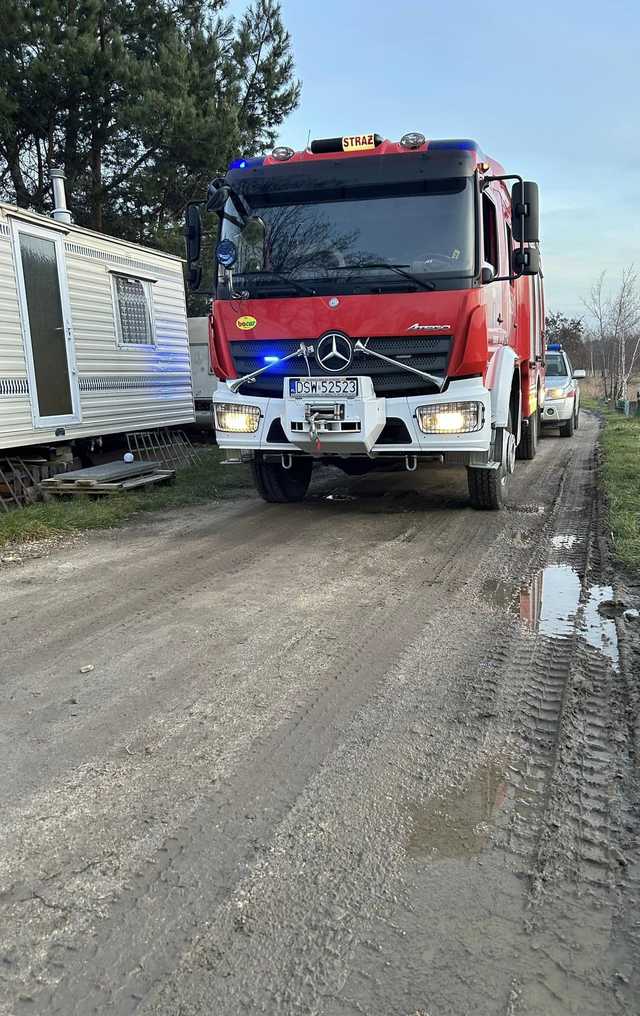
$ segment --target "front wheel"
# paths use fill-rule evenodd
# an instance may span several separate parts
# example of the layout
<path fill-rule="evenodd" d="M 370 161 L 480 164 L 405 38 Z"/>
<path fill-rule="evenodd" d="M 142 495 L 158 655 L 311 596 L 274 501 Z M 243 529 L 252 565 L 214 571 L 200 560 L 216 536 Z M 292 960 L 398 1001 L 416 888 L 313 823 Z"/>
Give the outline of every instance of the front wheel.
<path fill-rule="evenodd" d="M 266 461 L 261 453 L 256 453 L 251 463 L 252 476 L 257 491 L 264 500 L 271 503 L 283 503 L 298 502 L 304 499 L 310 482 L 314 461 L 310 458 L 293 458 L 289 469 L 285 469 L 279 461 Z"/>
<path fill-rule="evenodd" d="M 509 481 L 514 469 L 516 453 L 515 439 L 512 430 L 511 416 L 506 428 L 499 428 L 496 433 L 494 455 L 500 464 L 496 467 L 467 467 L 469 496 L 471 503 L 474 508 L 482 510 L 498 510 L 503 507 Z"/>
<path fill-rule="evenodd" d="M 580 413 L 580 405 L 578 404 L 575 415 L 574 422 L 574 428 L 576 431 L 579 427 Z"/>
<path fill-rule="evenodd" d="M 560 425 L 559 429 L 561 437 L 571 437 L 574 432 L 574 414 L 572 413 L 571 417 Z"/>
<path fill-rule="evenodd" d="M 522 435 L 516 454 L 518 459 L 527 460 L 531 460 L 535 457 L 537 450 L 540 425 L 539 413 L 537 411 L 528 417 L 526 421 L 523 421 Z"/>

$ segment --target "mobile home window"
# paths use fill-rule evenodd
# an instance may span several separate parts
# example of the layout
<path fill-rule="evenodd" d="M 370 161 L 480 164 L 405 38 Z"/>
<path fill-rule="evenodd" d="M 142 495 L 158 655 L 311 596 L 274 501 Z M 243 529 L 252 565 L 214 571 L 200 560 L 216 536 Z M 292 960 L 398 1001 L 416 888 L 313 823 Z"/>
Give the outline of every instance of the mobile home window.
<path fill-rule="evenodd" d="M 113 275 L 114 299 L 118 340 L 122 345 L 153 345 L 155 341 L 153 323 L 151 282 L 130 276 Z"/>

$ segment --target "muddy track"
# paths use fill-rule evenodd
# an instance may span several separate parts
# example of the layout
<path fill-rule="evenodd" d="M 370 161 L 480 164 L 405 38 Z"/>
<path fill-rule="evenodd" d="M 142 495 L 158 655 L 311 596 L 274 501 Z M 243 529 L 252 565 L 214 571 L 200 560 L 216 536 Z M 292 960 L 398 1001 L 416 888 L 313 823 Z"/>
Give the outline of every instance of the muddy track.
<path fill-rule="evenodd" d="M 633 1012 L 633 917 L 640 871 L 628 839 L 635 820 L 625 673 L 598 623 L 597 599 L 607 580 L 595 487 L 594 422 L 590 419 L 572 442 L 549 438 L 534 463 L 519 465 L 512 508 L 495 516 L 466 509 L 462 476 L 394 477 L 390 495 L 376 476 L 352 483 L 326 476 L 305 505 L 275 510 L 252 501 L 127 530 L 13 571 L 0 596 L 14 617 L 4 680 L 9 706 L 3 718 L 3 759 L 15 778 L 2 792 L 5 821 L 0 853 L 0 902 L 3 912 L 0 1012 L 163 1014 L 310 1013 L 553 1014 Z M 65 586 L 65 616 L 49 598 L 26 617 L 25 602 L 53 581 Z M 566 584 L 576 604 L 537 602 L 551 580 Z M 96 676 L 80 685 L 77 666 L 96 659 Z M 42 633 L 35 647 L 25 638 L 35 621 Z"/>

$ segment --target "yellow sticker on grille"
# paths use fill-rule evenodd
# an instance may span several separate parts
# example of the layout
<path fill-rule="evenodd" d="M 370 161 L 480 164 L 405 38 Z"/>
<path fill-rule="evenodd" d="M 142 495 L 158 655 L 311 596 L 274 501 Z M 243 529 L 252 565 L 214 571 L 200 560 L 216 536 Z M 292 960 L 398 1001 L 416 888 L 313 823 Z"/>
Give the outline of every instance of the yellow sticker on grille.
<path fill-rule="evenodd" d="M 250 315 L 240 316 L 236 321 L 236 327 L 241 330 L 251 330 L 255 328 L 257 324 L 256 318 Z"/>
<path fill-rule="evenodd" d="M 376 148 L 374 132 L 365 134 L 353 136 L 342 136 L 342 147 L 345 152 L 366 150 L 370 150 Z"/>

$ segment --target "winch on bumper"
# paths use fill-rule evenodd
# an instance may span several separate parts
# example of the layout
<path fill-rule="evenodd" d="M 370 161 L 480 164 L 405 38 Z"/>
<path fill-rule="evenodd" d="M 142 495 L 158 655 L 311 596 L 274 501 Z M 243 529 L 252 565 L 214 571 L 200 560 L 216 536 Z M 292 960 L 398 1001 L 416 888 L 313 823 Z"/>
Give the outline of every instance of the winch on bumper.
<path fill-rule="evenodd" d="M 428 458 L 443 455 L 444 461 L 456 465 L 484 463 L 490 461 L 492 440 L 490 393 L 479 378 L 451 381 L 445 392 L 392 398 L 376 396 L 371 378 L 359 375 L 356 395 L 352 397 L 333 394 L 290 395 L 290 377 L 284 379 L 283 398 L 255 397 L 221 386 L 214 395 L 217 442 L 222 447 L 248 453 L 259 451 L 266 453 L 310 454 L 315 457 L 339 456 L 396 457 L 414 456 Z M 228 430 L 225 426 L 233 423 L 230 407 L 237 411 L 238 420 L 244 421 L 243 413 L 251 415 L 251 430 Z"/>

